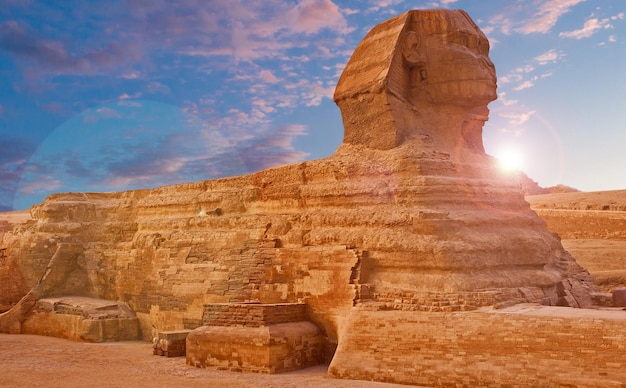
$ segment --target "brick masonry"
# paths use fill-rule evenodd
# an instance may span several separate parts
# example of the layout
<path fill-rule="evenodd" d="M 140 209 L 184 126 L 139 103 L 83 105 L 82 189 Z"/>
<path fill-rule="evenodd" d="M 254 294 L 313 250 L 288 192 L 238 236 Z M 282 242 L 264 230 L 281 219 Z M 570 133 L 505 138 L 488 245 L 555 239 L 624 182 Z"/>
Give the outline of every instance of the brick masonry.
<path fill-rule="evenodd" d="M 203 326 L 235 326 L 258 327 L 274 324 L 302 321 L 306 320 L 306 306 L 304 303 L 262 304 L 226 303 L 219 304 L 208 304 L 204 306 L 203 321 Z"/>
<path fill-rule="evenodd" d="M 352 328 L 341 339 L 329 371 L 334 377 L 382 381 L 429 386 L 566 386 L 623 387 L 626 380 L 626 313 L 620 310 L 591 310 L 531 305 L 518 305 L 502 310 L 480 310 L 468 312 L 435 313 L 396 311 L 375 311 L 364 308 L 355 309 L 349 318 L 347 326 Z"/>

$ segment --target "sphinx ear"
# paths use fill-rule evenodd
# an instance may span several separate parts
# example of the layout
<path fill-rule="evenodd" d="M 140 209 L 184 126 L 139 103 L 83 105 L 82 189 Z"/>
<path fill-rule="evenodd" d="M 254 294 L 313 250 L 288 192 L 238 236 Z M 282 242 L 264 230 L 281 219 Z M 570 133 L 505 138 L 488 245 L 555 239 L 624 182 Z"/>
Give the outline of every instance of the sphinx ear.
<path fill-rule="evenodd" d="M 401 49 L 403 57 L 407 64 L 411 67 L 421 65 L 425 62 L 425 57 L 421 49 L 421 39 L 419 35 L 415 32 L 410 31 L 406 33 L 402 39 L 401 45 Z"/>

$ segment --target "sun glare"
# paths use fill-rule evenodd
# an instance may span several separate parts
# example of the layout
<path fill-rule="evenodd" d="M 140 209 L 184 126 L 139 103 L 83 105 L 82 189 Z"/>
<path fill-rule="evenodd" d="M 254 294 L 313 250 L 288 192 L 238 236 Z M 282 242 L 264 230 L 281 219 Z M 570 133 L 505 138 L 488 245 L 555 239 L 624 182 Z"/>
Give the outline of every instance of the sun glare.
<path fill-rule="evenodd" d="M 500 149 L 499 152 L 494 155 L 498 160 L 500 169 L 506 172 L 512 172 L 516 171 L 521 170 L 523 162 L 523 158 L 521 152 L 515 148 L 509 147 Z"/>

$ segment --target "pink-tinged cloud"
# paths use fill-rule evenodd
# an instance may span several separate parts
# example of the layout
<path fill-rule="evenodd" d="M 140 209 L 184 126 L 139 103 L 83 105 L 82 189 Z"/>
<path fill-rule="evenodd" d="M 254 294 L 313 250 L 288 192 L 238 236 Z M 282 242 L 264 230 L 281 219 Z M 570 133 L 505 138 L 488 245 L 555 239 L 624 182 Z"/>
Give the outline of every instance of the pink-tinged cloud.
<path fill-rule="evenodd" d="M 528 1 L 526 5 L 520 2 L 512 3 L 501 13 L 494 15 L 489 22 L 487 28 L 491 27 L 496 28 L 506 35 L 509 35 L 514 32 L 523 34 L 540 33 L 548 33 L 556 24 L 561 16 L 569 12 L 572 7 L 587 0 L 537 0 L 533 1 Z"/>
<path fill-rule="evenodd" d="M 146 93 L 151 94 L 170 94 L 171 90 L 168 86 L 162 83 L 155 81 L 153 81 L 148 83 L 146 87 Z"/>
<path fill-rule="evenodd" d="M 558 35 L 561 37 L 579 39 L 587 38 L 590 37 L 600 30 L 612 27 L 609 19 L 601 19 L 593 18 L 586 21 L 581 29 L 571 31 L 567 32 L 562 32 Z"/>
<path fill-rule="evenodd" d="M 264 69 L 259 72 L 259 78 L 264 81 L 268 83 L 275 83 L 279 82 L 279 80 L 270 70 Z"/>
<path fill-rule="evenodd" d="M 96 111 L 91 111 L 84 115 L 82 122 L 92 124 L 102 120 L 114 118 L 121 118 L 120 114 L 116 110 L 106 107 L 102 107 L 95 110 Z"/>
<path fill-rule="evenodd" d="M 525 112 L 518 113 L 512 112 L 503 112 L 499 114 L 502 117 L 506 118 L 510 125 L 516 126 L 521 125 L 527 122 L 537 111 L 532 110 Z"/>
<path fill-rule="evenodd" d="M 24 22 L 8 21 L 0 24 L 0 49 L 7 52 L 19 63 L 25 66 L 24 72 L 31 78 L 36 78 L 43 74 L 59 75 L 68 74 L 92 75 L 124 65 L 131 62 L 139 57 L 140 50 L 134 47 L 125 46 L 115 42 L 109 42 L 102 47 L 90 48 L 86 51 L 71 52 L 64 43 L 42 37 L 42 35 Z"/>
<path fill-rule="evenodd" d="M 308 34 L 313 34 L 318 32 L 323 29 L 330 29 L 342 33 L 347 33 L 350 31 L 347 26 L 347 23 L 338 6 L 330 0 L 303 0 L 287 13 L 287 18 L 291 23 L 291 30 L 298 32 L 302 32 Z"/>
<path fill-rule="evenodd" d="M 545 0 L 537 6 L 539 9 L 519 27 L 514 30 L 523 34 L 539 33 L 548 33 L 556 24 L 559 18 L 566 13 L 574 6 L 585 1 L 586 0 Z"/>
<path fill-rule="evenodd" d="M 65 107 L 61 104 L 57 102 L 52 102 L 42 106 L 43 109 L 49 112 L 53 113 L 57 113 L 62 114 L 60 113 L 65 113 Z"/>
<path fill-rule="evenodd" d="M 39 176 L 36 181 L 32 182 L 26 184 L 21 187 L 18 194 L 23 194 L 30 195 L 38 193 L 43 193 L 57 190 L 63 186 L 62 182 L 50 176 Z"/>

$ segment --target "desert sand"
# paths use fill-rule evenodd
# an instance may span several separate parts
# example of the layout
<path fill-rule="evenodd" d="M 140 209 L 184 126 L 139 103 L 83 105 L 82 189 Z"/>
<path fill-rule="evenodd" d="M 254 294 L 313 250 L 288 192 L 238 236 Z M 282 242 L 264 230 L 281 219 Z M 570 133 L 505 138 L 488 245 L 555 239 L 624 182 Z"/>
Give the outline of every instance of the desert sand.
<path fill-rule="evenodd" d="M 294 372 L 272 375 L 209 370 L 196 368 L 185 365 L 185 357 L 167 358 L 152 355 L 152 345 L 145 342 L 85 343 L 44 336 L 0 334 L 2 349 L 0 353 L 0 386 L 5 387 L 134 387 L 221 387 L 355 387 L 373 388 L 400 387 L 396 384 L 334 379 L 326 375 L 327 366 L 323 365 Z"/>

